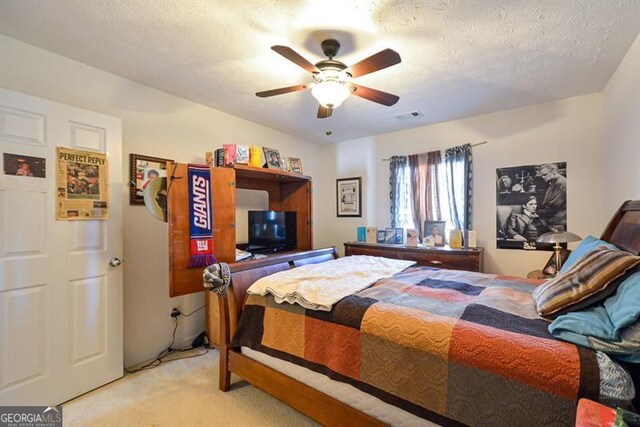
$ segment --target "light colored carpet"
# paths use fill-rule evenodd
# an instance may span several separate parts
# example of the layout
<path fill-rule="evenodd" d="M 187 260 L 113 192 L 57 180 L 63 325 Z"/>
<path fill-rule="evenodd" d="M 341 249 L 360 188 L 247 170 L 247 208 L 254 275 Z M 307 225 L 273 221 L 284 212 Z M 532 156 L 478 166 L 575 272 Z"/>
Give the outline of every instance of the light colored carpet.
<path fill-rule="evenodd" d="M 132 374 L 68 402 L 63 405 L 63 421 L 65 426 L 253 426 L 318 426 L 315 422 L 253 386 L 232 376 L 232 390 L 225 393 L 218 390 L 218 350 L 210 350 L 208 355 L 165 363 L 156 368 Z"/>

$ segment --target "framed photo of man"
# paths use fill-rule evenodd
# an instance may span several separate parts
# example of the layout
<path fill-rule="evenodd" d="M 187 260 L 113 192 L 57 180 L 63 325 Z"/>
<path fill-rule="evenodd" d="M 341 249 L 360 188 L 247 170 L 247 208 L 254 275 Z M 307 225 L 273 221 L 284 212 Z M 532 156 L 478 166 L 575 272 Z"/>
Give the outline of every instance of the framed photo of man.
<path fill-rule="evenodd" d="M 425 225 L 424 230 L 425 236 L 422 242 L 427 246 L 431 247 L 438 246 L 443 246 L 446 244 L 445 231 L 446 221 L 425 221 Z"/>
<path fill-rule="evenodd" d="M 173 162 L 173 160 L 136 154 L 130 153 L 130 205 L 144 205 L 144 190 L 150 181 L 159 178 L 167 178 L 167 162 Z"/>
<path fill-rule="evenodd" d="M 361 177 L 356 178 L 349 178 L 337 179 L 336 187 L 337 191 L 336 198 L 337 196 L 337 217 L 362 217 L 361 206 Z"/>
<path fill-rule="evenodd" d="M 567 162 L 556 162 L 527 165 L 504 167 L 496 169 L 496 220 L 497 226 L 496 245 L 498 249 L 553 250 L 553 245 L 537 242 L 538 237 L 547 232 L 567 231 Z"/>
<path fill-rule="evenodd" d="M 279 152 L 278 150 L 265 147 L 263 147 L 263 151 L 265 160 L 267 164 L 267 168 L 272 169 L 276 169 L 283 170 L 285 169 Z"/>

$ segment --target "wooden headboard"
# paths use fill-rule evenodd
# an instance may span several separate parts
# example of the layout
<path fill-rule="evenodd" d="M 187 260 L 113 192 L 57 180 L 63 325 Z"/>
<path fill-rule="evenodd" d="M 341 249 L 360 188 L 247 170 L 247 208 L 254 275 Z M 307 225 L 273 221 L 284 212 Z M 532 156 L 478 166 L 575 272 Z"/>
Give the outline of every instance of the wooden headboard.
<path fill-rule="evenodd" d="M 640 200 L 625 201 L 612 218 L 602 234 L 601 239 L 613 244 L 619 248 L 635 255 L 640 255 Z"/>

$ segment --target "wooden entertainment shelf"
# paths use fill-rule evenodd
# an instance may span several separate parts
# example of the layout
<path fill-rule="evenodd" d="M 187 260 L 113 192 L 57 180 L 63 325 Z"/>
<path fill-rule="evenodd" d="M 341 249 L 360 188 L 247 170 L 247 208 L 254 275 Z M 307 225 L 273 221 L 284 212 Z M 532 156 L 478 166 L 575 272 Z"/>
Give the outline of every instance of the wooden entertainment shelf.
<path fill-rule="evenodd" d="M 214 254 L 219 262 L 235 263 L 236 236 L 236 189 L 244 189 L 266 191 L 269 199 L 269 210 L 295 211 L 297 223 L 297 251 L 306 251 L 313 248 L 312 210 L 312 179 L 308 176 L 277 170 L 237 165 L 233 167 L 211 167 L 211 186 L 214 220 Z M 178 163 L 169 165 L 168 172 L 169 182 L 168 205 L 170 274 L 170 297 L 203 291 L 202 268 L 188 268 L 189 250 L 189 211 L 187 199 L 188 188 L 187 177 L 187 164 Z M 206 292 L 207 316 L 207 334 L 212 345 L 218 345 L 220 337 L 210 335 L 214 331 L 218 331 L 218 312 L 217 301 Z"/>

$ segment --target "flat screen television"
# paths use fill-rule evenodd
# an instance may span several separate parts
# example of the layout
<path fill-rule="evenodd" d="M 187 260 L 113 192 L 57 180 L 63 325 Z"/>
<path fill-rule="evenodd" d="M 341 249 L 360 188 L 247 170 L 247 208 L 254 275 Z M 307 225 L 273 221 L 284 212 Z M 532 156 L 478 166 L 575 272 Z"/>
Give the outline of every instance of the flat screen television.
<path fill-rule="evenodd" d="M 286 211 L 248 211 L 249 221 L 249 231 L 247 251 L 260 253 L 292 250 L 296 248 L 297 244 L 297 235 L 296 212 Z"/>

